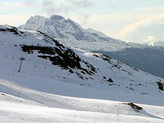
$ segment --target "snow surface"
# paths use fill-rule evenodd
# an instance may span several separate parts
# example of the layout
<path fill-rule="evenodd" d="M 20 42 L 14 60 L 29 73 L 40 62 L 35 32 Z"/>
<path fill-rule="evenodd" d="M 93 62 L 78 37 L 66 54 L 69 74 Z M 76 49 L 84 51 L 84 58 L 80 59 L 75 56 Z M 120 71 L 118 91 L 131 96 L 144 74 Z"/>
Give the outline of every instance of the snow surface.
<path fill-rule="evenodd" d="M 158 89 L 157 81 L 163 83 L 164 79 L 157 77 L 136 69 L 116 60 L 108 58 L 101 54 L 97 54 L 74 48 L 73 50 L 80 58 L 94 66 L 97 72 L 92 75 L 82 73 L 83 79 L 79 78 L 76 73 L 72 73 L 56 65 L 54 65 L 48 60 L 37 57 L 40 53 L 36 51 L 32 54 L 30 54 L 23 52 L 20 45 L 24 44 L 29 45 L 37 45 L 41 46 L 58 47 L 52 42 L 44 42 L 46 37 L 38 32 L 32 31 L 26 31 L 22 33 L 17 29 L 18 35 L 8 31 L 0 31 L 0 98 L 0 122 L 5 123 L 47 123 L 91 123 L 127 122 L 131 123 L 132 122 L 136 123 L 140 122 L 157 123 L 164 123 L 164 91 Z M 144 109 L 138 112 L 123 103 L 132 102 Z M 25 59 L 23 62 L 21 72 L 18 74 L 18 70 L 20 62 L 19 57 L 24 57 Z M 0 29 L 7 29 L 13 28 L 9 26 L 1 26 Z M 80 62 L 81 66 L 85 68 L 87 66 L 82 62 Z M 80 73 L 80 69 L 73 69 L 75 72 Z M 114 82 L 107 82 L 110 77 Z"/>

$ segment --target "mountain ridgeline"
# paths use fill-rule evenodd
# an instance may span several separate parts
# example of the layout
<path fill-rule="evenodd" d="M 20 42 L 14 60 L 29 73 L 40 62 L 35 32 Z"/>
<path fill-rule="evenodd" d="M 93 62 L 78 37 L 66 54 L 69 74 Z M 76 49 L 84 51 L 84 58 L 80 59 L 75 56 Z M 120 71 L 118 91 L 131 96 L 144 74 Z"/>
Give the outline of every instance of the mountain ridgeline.
<path fill-rule="evenodd" d="M 22 25 L 21 25 L 17 28 L 21 29 L 28 30 L 38 30 L 47 34 L 56 39 L 57 39 L 63 44 L 70 47 L 77 47 L 90 50 L 90 49 L 94 49 L 94 47 L 99 47 L 100 49 L 103 48 L 101 45 L 104 41 L 105 45 L 106 43 L 110 43 L 114 47 L 110 49 L 112 50 L 125 48 L 123 47 L 129 47 L 131 46 L 123 41 L 112 38 L 111 38 L 100 32 L 96 31 L 92 29 L 83 29 L 80 25 L 73 21 L 69 19 L 65 19 L 64 17 L 58 15 L 54 15 L 49 18 L 47 18 L 38 15 L 38 16 L 31 17 L 29 20 L 27 20 L 26 24 Z M 90 47 L 93 46 L 92 48 Z M 89 46 L 88 44 L 89 42 Z M 108 46 L 107 48 L 109 48 Z"/>
<path fill-rule="evenodd" d="M 164 78 L 164 69 L 160 66 L 164 66 L 163 58 L 164 50 L 163 46 L 163 41 L 154 43 L 154 46 L 149 45 L 145 44 L 129 43 L 127 43 L 123 41 L 109 37 L 102 33 L 94 30 L 92 29 L 83 29 L 80 25 L 73 21 L 69 19 L 65 19 L 65 18 L 59 15 L 54 15 L 49 18 L 46 18 L 42 16 L 36 15 L 38 16 L 31 17 L 24 25 L 20 25 L 18 28 L 26 30 L 37 30 L 45 33 L 58 40 L 58 41 L 66 46 L 71 47 L 75 47 L 90 51 L 96 52 L 99 53 L 105 53 L 105 54 L 128 64 L 135 67 L 147 72 L 163 78 Z"/>

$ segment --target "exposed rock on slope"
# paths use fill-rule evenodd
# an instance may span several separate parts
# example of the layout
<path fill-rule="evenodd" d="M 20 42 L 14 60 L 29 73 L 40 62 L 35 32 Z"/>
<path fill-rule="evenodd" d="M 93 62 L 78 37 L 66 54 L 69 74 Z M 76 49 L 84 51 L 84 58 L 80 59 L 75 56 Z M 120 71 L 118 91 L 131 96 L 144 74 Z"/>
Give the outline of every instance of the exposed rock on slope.
<path fill-rule="evenodd" d="M 24 73 L 29 74 L 34 70 L 34 75 L 39 73 L 41 71 L 44 76 L 53 76 L 54 79 L 60 77 L 66 79 L 70 82 L 81 85 L 90 87 L 97 88 L 101 87 L 108 90 L 110 86 L 120 88 L 123 92 L 127 90 L 134 92 L 135 90 L 139 93 L 146 93 L 148 94 L 153 92 L 157 93 L 162 90 L 159 89 L 157 81 L 163 82 L 163 79 L 156 77 L 129 66 L 123 63 L 116 60 L 112 59 L 107 56 L 101 54 L 97 54 L 88 52 L 78 49 L 71 49 L 62 45 L 58 41 L 43 33 L 39 31 L 34 32 L 28 31 L 21 31 L 14 27 L 8 26 L 0 26 L 0 46 L 2 62 L 1 63 L 2 69 L 6 70 L 7 64 L 9 64 L 13 67 L 8 68 L 7 70 L 12 71 L 16 71 L 17 66 L 18 64 L 16 60 L 21 57 L 25 57 L 25 66 Z M 12 60 L 7 60 L 8 57 L 12 57 Z M 40 69 L 44 66 L 43 70 Z M 5 57 L 2 56 L 5 55 Z"/>

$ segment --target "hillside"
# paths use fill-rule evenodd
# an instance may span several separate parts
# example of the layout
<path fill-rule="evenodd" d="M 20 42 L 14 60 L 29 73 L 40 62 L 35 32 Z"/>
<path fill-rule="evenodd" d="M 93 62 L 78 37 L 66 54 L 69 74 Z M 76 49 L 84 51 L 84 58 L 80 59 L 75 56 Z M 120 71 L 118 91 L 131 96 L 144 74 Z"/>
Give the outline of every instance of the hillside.
<path fill-rule="evenodd" d="M 149 47 L 145 48 L 127 48 L 123 50 L 115 52 L 101 51 L 92 51 L 98 53 L 102 53 L 112 57 L 113 58 L 126 63 L 139 69 L 150 73 L 151 74 L 164 78 L 164 69 L 160 66 L 164 66 L 164 47 Z"/>
<path fill-rule="evenodd" d="M 29 18 L 25 24 L 18 27 L 18 28 L 26 30 L 38 30 L 45 33 L 58 40 L 58 41 L 66 46 L 71 47 L 75 47 L 93 52 L 101 53 L 105 53 L 106 55 L 111 56 L 116 59 L 130 65 L 147 72 L 156 76 L 158 76 L 164 78 L 164 69 L 161 68 L 161 66 L 164 66 L 163 57 L 164 52 L 163 43 L 162 41 L 160 42 L 153 43 L 153 47 L 149 44 L 141 44 L 133 43 L 129 42 L 129 43 L 116 39 L 109 37 L 102 33 L 94 30 L 92 29 L 85 29 L 75 22 L 69 19 L 65 19 L 64 17 L 58 15 L 54 15 L 49 18 L 47 18 L 38 15 L 33 17 Z"/>
<path fill-rule="evenodd" d="M 67 121 L 71 123 L 76 122 L 82 123 L 121 122 L 155 122 L 163 123 L 164 111 L 163 105 L 164 97 L 163 85 L 164 79 L 154 76 L 125 64 L 102 54 L 93 53 L 78 49 L 71 49 L 61 44 L 55 39 L 39 31 L 23 31 L 11 26 L 0 26 L 0 58 L 1 56 L 0 65 L 0 102 L 1 106 L 0 111 L 0 122 L 13 122 L 17 123 L 26 122 L 46 122 L 50 123 L 53 122 L 62 123 Z M 21 62 L 20 58 L 24 58 L 20 72 L 18 70 Z"/>

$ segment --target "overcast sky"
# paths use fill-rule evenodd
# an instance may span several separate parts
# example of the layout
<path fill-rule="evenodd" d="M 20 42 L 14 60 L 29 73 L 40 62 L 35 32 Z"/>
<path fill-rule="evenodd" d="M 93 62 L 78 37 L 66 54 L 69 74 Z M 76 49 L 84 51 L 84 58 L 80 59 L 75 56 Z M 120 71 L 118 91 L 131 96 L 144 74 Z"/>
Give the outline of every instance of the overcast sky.
<path fill-rule="evenodd" d="M 25 23 L 30 16 L 39 15 L 46 16 L 44 17 L 49 17 L 54 14 L 62 15 L 67 18 L 70 18 L 75 21 L 79 23 L 82 27 L 87 28 L 92 28 L 98 31 L 104 32 L 107 35 L 111 37 L 116 38 L 127 41 L 142 43 L 146 42 L 150 42 L 158 40 L 164 40 L 164 0 L 0 0 L 0 24 L 7 24 L 17 26 Z"/>

